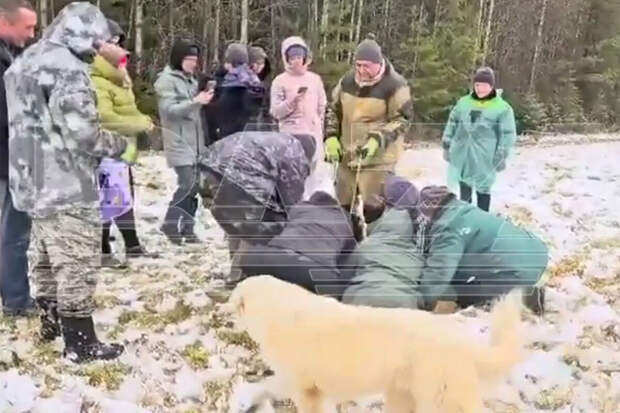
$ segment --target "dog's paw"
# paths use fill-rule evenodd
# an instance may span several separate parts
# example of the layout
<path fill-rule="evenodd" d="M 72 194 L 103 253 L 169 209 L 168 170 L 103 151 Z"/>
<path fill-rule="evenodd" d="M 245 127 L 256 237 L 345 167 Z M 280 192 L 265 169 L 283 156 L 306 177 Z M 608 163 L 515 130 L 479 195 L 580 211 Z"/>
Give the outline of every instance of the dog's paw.
<path fill-rule="evenodd" d="M 251 383 L 243 382 L 238 385 L 233 392 L 230 407 L 230 413 L 247 413 L 254 412 L 258 406 L 264 399 L 264 395 L 265 391 L 263 386 L 259 383 Z"/>

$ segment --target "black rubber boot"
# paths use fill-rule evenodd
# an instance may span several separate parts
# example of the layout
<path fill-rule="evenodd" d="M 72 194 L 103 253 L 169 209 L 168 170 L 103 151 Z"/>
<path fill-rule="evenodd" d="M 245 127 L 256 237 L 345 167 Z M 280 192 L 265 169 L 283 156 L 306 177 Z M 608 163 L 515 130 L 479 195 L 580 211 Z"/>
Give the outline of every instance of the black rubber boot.
<path fill-rule="evenodd" d="M 92 317 L 81 318 L 65 317 L 61 317 L 62 331 L 65 343 L 64 357 L 69 359 L 76 363 L 81 363 L 99 360 L 112 360 L 118 358 L 123 352 L 125 347 L 120 344 L 114 343 L 107 344 L 100 342 L 97 338 L 94 329 L 94 323 Z"/>
<path fill-rule="evenodd" d="M 41 327 L 40 334 L 42 341 L 52 341 L 61 335 L 61 332 L 59 318 L 57 311 L 57 302 L 46 298 L 38 298 L 36 300 L 40 310 L 40 317 Z"/>

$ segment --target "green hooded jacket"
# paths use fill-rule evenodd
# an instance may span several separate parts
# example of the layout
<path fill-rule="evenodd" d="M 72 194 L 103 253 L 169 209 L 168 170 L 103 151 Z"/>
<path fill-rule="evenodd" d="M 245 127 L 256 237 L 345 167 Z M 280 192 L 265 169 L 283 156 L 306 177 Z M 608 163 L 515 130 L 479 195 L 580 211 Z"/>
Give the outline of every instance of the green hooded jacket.
<path fill-rule="evenodd" d="M 451 112 L 443 134 L 442 141 L 443 148 L 448 152 L 449 160 L 448 178 L 450 187 L 454 187 L 459 182 L 463 182 L 482 193 L 489 193 L 496 178 L 496 173 L 505 167 L 505 162 L 516 141 L 516 129 L 513 109 L 501 96 L 501 91 L 496 91 L 496 97 L 480 100 L 476 99 L 470 94 L 461 98 Z"/>

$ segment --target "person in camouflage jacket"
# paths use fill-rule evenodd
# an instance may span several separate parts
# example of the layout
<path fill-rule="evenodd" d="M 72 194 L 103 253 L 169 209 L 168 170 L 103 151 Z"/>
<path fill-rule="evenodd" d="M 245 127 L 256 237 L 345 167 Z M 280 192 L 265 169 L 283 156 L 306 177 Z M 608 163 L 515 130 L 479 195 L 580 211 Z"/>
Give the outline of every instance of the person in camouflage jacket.
<path fill-rule="evenodd" d="M 315 150 L 315 143 L 310 135 L 292 135 L 276 132 L 257 132 L 240 132 L 226 137 L 216 142 L 207 148 L 206 153 L 200 160 L 201 180 L 200 189 L 204 202 L 220 225 L 228 235 L 231 255 L 235 253 L 241 239 L 265 243 L 274 236 L 280 233 L 287 218 L 287 209 L 302 200 L 305 182 L 311 171 L 311 160 Z"/>
<path fill-rule="evenodd" d="M 366 39 L 358 46 L 355 57 L 355 69 L 344 75 L 332 92 L 332 101 L 328 111 L 325 146 L 326 157 L 328 161 L 339 162 L 337 185 L 337 192 L 340 203 L 346 208 L 350 206 L 356 190 L 363 197 L 366 219 L 369 223 L 381 216 L 383 209 L 380 199 L 385 178 L 394 168 L 403 151 L 404 137 L 413 118 L 413 106 L 407 81 L 400 75 L 383 55 L 380 47 L 373 39 Z M 362 162 L 359 176 L 356 180 L 358 162 Z"/>
<path fill-rule="evenodd" d="M 9 161 L 10 187 L 16 209 L 26 212 L 33 218 L 33 233 L 39 258 L 35 271 L 37 301 L 43 310 L 41 332 L 43 339 L 53 339 L 62 332 L 65 343 L 65 353 L 79 362 L 95 359 L 110 359 L 118 357 L 124 349 L 121 345 L 100 343 L 95 334 L 92 316 L 100 248 L 98 190 L 95 172 L 102 157 L 121 158 L 129 162 L 135 160 L 136 148 L 121 135 L 100 128 L 95 95 L 89 75 L 89 65 L 98 52 L 111 37 L 106 18 L 97 7 L 85 2 L 74 2 L 65 7 L 45 31 L 40 41 L 27 49 L 5 73 L 5 82 L 9 114 L 9 144 L 11 149 Z"/>

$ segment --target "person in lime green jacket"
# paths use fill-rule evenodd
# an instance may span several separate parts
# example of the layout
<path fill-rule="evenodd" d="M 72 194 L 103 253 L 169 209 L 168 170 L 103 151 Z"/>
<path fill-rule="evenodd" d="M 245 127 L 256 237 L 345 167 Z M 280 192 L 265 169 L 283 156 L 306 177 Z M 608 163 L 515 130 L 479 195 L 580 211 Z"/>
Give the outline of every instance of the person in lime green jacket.
<path fill-rule="evenodd" d="M 477 70 L 473 79 L 474 90 L 469 94 L 461 98 L 451 112 L 442 137 L 442 144 L 444 151 L 444 158 L 449 164 L 448 174 L 449 186 L 459 184 L 461 201 L 472 202 L 472 191 L 476 190 L 478 207 L 489 212 L 491 198 L 490 193 L 498 172 L 506 168 L 506 160 L 516 141 L 516 130 L 513 109 L 501 96 L 501 90 L 495 90 L 495 74 L 491 68 L 484 67 Z"/>
<path fill-rule="evenodd" d="M 114 44 L 108 45 L 100 50 L 91 67 L 91 80 L 95 88 L 97 99 L 97 104 L 101 125 L 105 129 L 111 130 L 126 135 L 137 154 L 137 135 L 149 131 L 154 127 L 152 120 L 147 116 L 141 113 L 137 107 L 131 80 L 126 69 L 128 58 L 128 53 L 122 46 L 125 35 L 120 26 L 114 21 L 108 19 L 108 25 L 113 36 Z M 104 266 L 115 267 L 120 266 L 120 262 L 111 255 L 110 236 L 111 223 L 115 222 L 124 239 L 127 257 L 147 256 L 152 257 L 156 255 L 147 253 L 140 243 L 137 234 L 133 209 L 133 177 L 130 165 L 128 174 L 131 196 L 130 204 L 121 214 L 109 220 L 104 219 L 107 214 L 103 213 L 104 221 L 102 235 L 102 262 Z M 105 177 L 125 167 L 122 163 L 109 159 L 104 159 L 99 172 L 101 184 Z M 114 170 L 104 170 L 103 165 Z"/>

